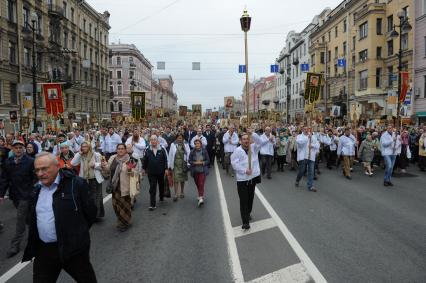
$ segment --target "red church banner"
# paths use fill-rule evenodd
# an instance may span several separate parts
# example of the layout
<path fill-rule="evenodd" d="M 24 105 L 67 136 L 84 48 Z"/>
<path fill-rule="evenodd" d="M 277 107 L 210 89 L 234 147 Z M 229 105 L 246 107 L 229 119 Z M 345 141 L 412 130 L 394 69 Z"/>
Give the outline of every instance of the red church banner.
<path fill-rule="evenodd" d="M 47 114 L 52 115 L 56 118 L 57 118 L 58 114 L 62 114 L 64 111 L 64 109 L 62 97 L 62 88 L 61 84 L 53 83 L 46 83 L 48 84 L 43 84 L 43 90 L 45 98 L 46 106 L 46 110 Z"/>
<path fill-rule="evenodd" d="M 404 102 L 406 97 L 409 86 L 409 73 L 407 72 L 401 72 L 401 80 L 402 84 L 401 87 L 400 102 Z"/>

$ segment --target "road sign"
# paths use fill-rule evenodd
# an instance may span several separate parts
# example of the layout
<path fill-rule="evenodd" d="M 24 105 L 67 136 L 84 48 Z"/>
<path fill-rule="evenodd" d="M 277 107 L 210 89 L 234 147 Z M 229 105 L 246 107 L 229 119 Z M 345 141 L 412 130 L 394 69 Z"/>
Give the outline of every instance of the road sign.
<path fill-rule="evenodd" d="M 346 59 L 344 58 L 339 58 L 337 63 L 338 67 L 345 67 L 346 65 Z"/>
<path fill-rule="evenodd" d="M 309 64 L 307 63 L 303 63 L 305 64 L 301 64 L 301 71 L 304 72 L 309 72 Z"/>
<path fill-rule="evenodd" d="M 192 62 L 192 70 L 201 70 L 200 62 Z"/>
<path fill-rule="evenodd" d="M 239 73 L 246 73 L 246 66 L 244 65 L 239 65 Z"/>
<path fill-rule="evenodd" d="M 272 66 L 271 64 L 270 70 L 271 68 L 271 73 L 278 73 L 279 71 L 279 65 L 275 64 L 273 64 Z"/>
<path fill-rule="evenodd" d="M 398 78 L 396 74 L 392 74 L 391 76 L 391 80 L 392 82 L 397 81 Z"/>

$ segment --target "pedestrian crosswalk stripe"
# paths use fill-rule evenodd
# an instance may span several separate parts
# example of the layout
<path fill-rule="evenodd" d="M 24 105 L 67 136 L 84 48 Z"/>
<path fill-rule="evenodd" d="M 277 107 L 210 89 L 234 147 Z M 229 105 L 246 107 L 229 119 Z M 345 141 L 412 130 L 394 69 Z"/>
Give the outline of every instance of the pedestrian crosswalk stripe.
<path fill-rule="evenodd" d="M 249 230 L 245 230 L 241 229 L 241 225 L 233 228 L 234 232 L 234 237 L 237 238 L 241 237 L 258 232 L 270 229 L 277 226 L 276 222 L 271 218 L 267 218 L 269 219 L 266 219 L 250 223 L 250 228 Z"/>
<path fill-rule="evenodd" d="M 308 273 L 304 265 L 300 263 L 295 264 L 282 269 L 263 276 L 259 278 L 250 281 L 247 283 L 277 283 L 286 282 L 290 283 L 295 282 L 301 283 L 310 282 L 311 278 Z"/>

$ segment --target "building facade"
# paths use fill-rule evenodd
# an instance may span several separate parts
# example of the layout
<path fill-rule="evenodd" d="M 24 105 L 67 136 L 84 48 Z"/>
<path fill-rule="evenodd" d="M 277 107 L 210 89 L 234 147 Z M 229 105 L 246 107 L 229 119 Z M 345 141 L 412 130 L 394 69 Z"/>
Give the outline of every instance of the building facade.
<path fill-rule="evenodd" d="M 150 104 L 147 109 L 159 109 L 157 108 L 163 109 L 165 115 L 167 112 L 171 115 L 177 113 L 177 109 L 178 105 L 177 102 L 178 98 L 176 93 L 174 91 L 174 83 L 173 79 L 171 75 L 163 74 L 165 75 L 153 75 L 152 86 L 152 91 L 149 97 Z"/>
<path fill-rule="evenodd" d="M 110 105 L 110 109 L 112 116 L 119 114 L 126 116 L 131 116 L 131 91 L 146 91 L 146 108 L 150 103 L 150 94 L 152 87 L 152 70 L 153 66 L 133 44 L 116 44 L 112 43 L 109 47 L 109 72 L 110 82 L 109 87 L 111 98 Z"/>
<path fill-rule="evenodd" d="M 8 0 L 1 1 L 0 14 L 0 119 L 6 120 L 6 129 L 11 130 L 8 120 L 9 111 L 16 110 L 20 116 L 32 115 L 31 111 L 26 113 L 23 108 L 24 97 L 32 97 L 32 52 L 36 53 L 36 83 L 53 82 L 67 83 L 63 94 L 65 112 L 64 116 L 66 124 L 68 116 L 73 117 L 73 121 L 83 125 L 110 118 L 108 103 L 109 99 L 108 90 L 108 56 L 109 12 L 100 14 L 84 1 L 71 0 L 61 1 L 50 0 L 46 1 L 32 0 Z M 37 119 L 40 127 L 46 128 L 46 118 L 44 106 L 44 99 L 39 90 L 36 101 L 38 110 Z M 33 41 L 32 34 L 35 30 L 35 50 L 33 50 Z"/>
<path fill-rule="evenodd" d="M 341 106 L 341 117 L 342 122 L 349 122 L 366 124 L 368 121 L 391 120 L 397 115 L 396 99 L 390 99 L 397 96 L 398 76 L 398 53 L 400 46 L 402 51 L 402 71 L 408 71 L 411 79 L 413 74 L 413 31 L 403 32 L 399 35 L 401 39 L 401 47 L 398 38 L 393 38 L 391 35 L 395 25 L 399 25 L 399 15 L 410 17 L 413 13 L 412 1 L 408 0 L 394 1 L 385 0 L 381 1 L 373 0 L 347 0 L 331 11 L 327 11 L 321 16 L 318 25 L 311 31 L 309 52 L 311 57 L 313 71 L 324 74 L 325 82 L 319 107 L 321 107 L 326 117 L 330 115 L 330 111 L 333 105 Z M 339 64 L 339 60 L 344 59 L 344 64 Z"/>
<path fill-rule="evenodd" d="M 414 44 L 414 71 L 415 75 L 414 80 L 414 96 L 412 96 L 412 100 L 414 104 L 414 113 L 413 113 L 416 117 L 418 123 L 426 123 L 426 0 L 414 0 L 415 8 L 415 22 L 414 31 L 415 35 Z"/>

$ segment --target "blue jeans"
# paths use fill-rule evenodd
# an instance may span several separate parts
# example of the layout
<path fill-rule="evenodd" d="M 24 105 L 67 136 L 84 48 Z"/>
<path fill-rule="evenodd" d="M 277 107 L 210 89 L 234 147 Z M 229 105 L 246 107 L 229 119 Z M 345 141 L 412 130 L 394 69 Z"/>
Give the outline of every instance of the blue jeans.
<path fill-rule="evenodd" d="M 392 173 L 396 158 L 396 155 L 386 155 L 384 156 L 383 156 L 385 164 L 385 170 L 384 181 L 386 182 L 390 182 L 391 180 Z"/>
<path fill-rule="evenodd" d="M 307 166 L 307 179 L 308 177 L 307 183 L 307 187 L 310 191 L 313 185 L 314 172 L 315 166 L 315 161 L 311 161 L 311 160 L 306 159 L 304 160 L 298 161 L 299 165 L 298 169 L 298 173 L 297 177 L 296 182 L 299 182 L 305 173 L 305 171 Z"/>

